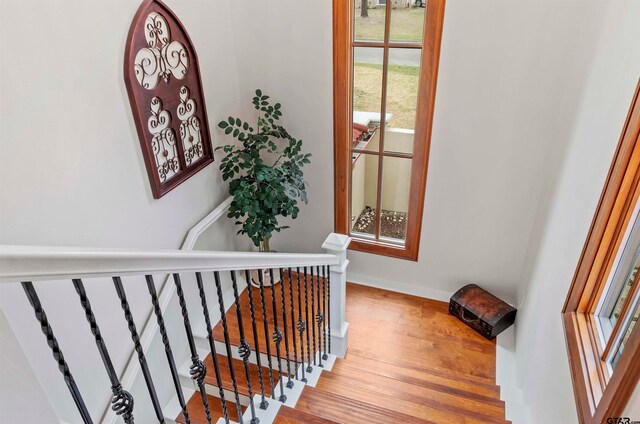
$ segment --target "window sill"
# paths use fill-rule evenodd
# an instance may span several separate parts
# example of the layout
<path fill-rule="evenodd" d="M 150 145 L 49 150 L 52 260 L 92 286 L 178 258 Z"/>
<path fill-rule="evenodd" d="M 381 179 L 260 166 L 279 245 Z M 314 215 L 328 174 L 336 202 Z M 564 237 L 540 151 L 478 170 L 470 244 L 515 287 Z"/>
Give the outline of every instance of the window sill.
<path fill-rule="evenodd" d="M 351 250 L 374 254 L 412 261 L 417 261 L 418 254 L 417 249 L 412 250 L 406 246 L 396 245 L 374 240 L 369 240 L 362 238 L 357 238 L 357 236 L 351 235 L 353 239 L 348 248 Z"/>

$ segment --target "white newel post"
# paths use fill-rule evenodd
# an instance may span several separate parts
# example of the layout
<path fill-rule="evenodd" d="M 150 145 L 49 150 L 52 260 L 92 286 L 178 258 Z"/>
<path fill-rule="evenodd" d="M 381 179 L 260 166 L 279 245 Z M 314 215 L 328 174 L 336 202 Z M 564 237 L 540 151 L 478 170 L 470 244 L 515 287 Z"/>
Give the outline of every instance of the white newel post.
<path fill-rule="evenodd" d="M 352 238 L 345 235 L 335 233 L 331 233 L 321 247 L 328 253 L 337 256 L 339 260 L 337 265 L 330 266 L 330 284 L 331 294 L 329 331 L 331 339 L 332 349 L 331 353 L 339 357 L 343 358 L 347 350 L 348 344 L 348 323 L 346 320 L 346 275 L 347 267 L 349 262 L 346 257 L 347 248 Z"/>

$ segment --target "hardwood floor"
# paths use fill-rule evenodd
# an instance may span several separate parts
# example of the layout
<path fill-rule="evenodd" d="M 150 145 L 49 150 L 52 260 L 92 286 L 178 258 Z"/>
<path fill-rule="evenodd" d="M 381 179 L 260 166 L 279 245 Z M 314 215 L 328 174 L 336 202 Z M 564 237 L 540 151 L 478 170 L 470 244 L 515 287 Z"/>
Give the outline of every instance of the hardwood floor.
<path fill-rule="evenodd" d="M 495 342 L 488 341 L 448 313 L 448 305 L 445 303 L 348 283 L 347 288 L 347 319 L 349 323 L 349 348 L 345 358 L 337 360 L 331 372 L 323 372 L 315 388 L 306 386 L 295 408 L 282 407 L 276 423 L 363 423 L 504 423 L 504 402 L 499 399 L 499 388 L 495 383 Z M 248 305 L 248 294 L 246 290 L 241 295 L 242 314 L 248 341 L 253 345 L 253 336 Z M 264 337 L 258 290 L 253 289 L 258 321 L 259 344 L 263 353 L 269 339 Z M 236 346 L 239 342 L 235 306 L 227 312 L 232 343 Z M 276 286 L 277 311 L 281 311 L 281 283 Z M 240 361 L 234 361 L 236 374 L 245 375 Z M 271 288 L 265 290 L 266 306 L 271 306 Z M 222 340 L 222 331 L 216 327 L 213 339 Z M 289 303 L 289 285 L 285 280 L 285 300 Z M 271 307 L 267 312 L 270 329 L 273 320 Z M 258 367 L 252 366 L 252 382 L 255 391 L 254 377 Z M 228 368 L 227 358 L 222 358 L 223 368 Z M 228 378 L 223 376 L 223 386 L 228 387 Z M 295 306 L 297 310 L 297 291 L 294 292 Z M 191 402 L 200 400 L 197 392 Z M 290 328 L 291 318 L 289 314 L 287 320 Z M 282 329 L 282 315 L 278 317 Z M 206 422 L 192 419 L 192 423 Z M 209 376 L 207 382 L 215 384 Z M 210 367 L 211 358 L 206 358 Z M 220 404 L 216 398 L 211 401 Z"/>

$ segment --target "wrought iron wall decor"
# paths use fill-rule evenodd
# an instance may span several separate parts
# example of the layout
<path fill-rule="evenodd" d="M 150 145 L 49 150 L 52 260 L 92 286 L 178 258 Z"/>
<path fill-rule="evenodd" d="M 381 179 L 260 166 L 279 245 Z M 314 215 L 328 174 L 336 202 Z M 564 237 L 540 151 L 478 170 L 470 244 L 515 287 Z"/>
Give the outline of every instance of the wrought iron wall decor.
<path fill-rule="evenodd" d="M 172 11 L 160 0 L 145 0 L 137 11 L 130 28 L 126 45 L 124 65 L 124 78 L 153 194 L 157 200 L 213 161 L 213 154 L 197 55 L 194 47 L 184 27 Z"/>

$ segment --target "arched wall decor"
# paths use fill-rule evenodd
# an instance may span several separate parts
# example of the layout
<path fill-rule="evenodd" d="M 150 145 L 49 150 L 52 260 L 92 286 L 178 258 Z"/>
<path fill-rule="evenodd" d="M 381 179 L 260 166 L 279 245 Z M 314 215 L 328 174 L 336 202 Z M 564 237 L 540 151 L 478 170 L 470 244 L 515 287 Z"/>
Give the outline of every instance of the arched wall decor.
<path fill-rule="evenodd" d="M 124 64 L 124 78 L 153 194 L 157 200 L 213 161 L 213 153 L 197 55 L 194 47 L 182 23 L 165 4 L 158 0 L 145 0 L 137 11 L 130 28 L 127 39 Z"/>

